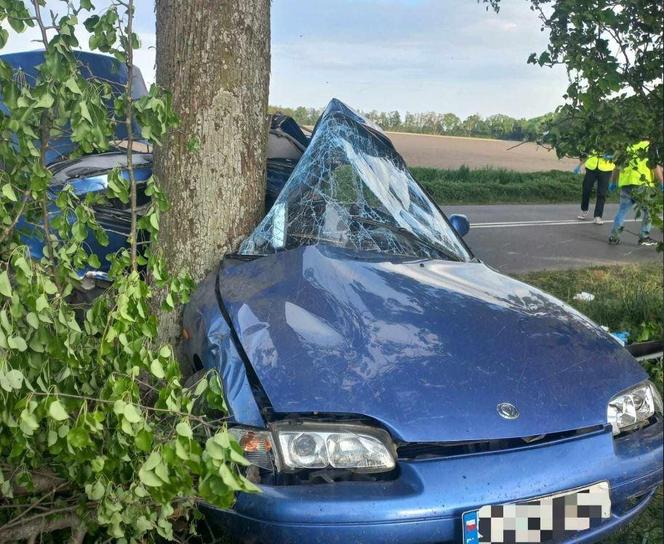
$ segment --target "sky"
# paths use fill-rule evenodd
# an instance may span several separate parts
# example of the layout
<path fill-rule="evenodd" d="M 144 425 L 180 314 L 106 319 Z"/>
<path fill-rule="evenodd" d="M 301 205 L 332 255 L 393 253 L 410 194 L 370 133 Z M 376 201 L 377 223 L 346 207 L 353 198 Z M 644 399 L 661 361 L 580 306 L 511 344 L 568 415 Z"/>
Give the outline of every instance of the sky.
<path fill-rule="evenodd" d="M 272 59 L 270 101 L 272 105 L 322 107 L 334 96 L 355 108 L 366 111 L 452 112 L 462 117 L 475 113 L 485 116 L 498 113 L 519 117 L 532 117 L 551 111 L 559 104 L 567 82 L 564 70 L 535 67 L 525 63 L 529 54 L 545 49 L 547 37 L 527 0 L 503 0 L 500 14 L 488 11 L 474 0 L 272 0 Z M 148 83 L 154 80 L 155 32 L 152 0 L 138 0 L 135 24 L 144 48 L 135 57 Z M 32 34 L 11 35 L 5 52 L 37 48 L 29 41 L 37 37 Z M 99 9 L 106 0 L 95 2 Z"/>

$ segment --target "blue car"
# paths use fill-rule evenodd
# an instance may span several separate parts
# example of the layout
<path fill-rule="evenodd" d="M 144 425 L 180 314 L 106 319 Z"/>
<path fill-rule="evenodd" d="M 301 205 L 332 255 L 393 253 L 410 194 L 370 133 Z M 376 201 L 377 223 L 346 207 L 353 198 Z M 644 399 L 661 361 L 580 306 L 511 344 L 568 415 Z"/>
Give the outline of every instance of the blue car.
<path fill-rule="evenodd" d="M 67 132 L 51 140 L 45 155 L 46 162 L 52 174 L 49 194 L 52 204 L 48 207 L 51 219 L 61 214 L 54 202 L 63 187 L 70 186 L 75 194 L 82 198 L 90 193 L 101 197 L 94 207 L 97 221 L 104 228 L 108 239 L 103 246 L 91 233 L 85 241 L 88 251 L 100 257 L 101 268 L 87 266 L 81 269 L 81 293 L 89 291 L 88 299 L 99 293 L 98 286 L 104 288 L 110 263 L 106 258 L 127 246 L 131 220 L 129 204 L 108 195 L 109 173 L 118 167 L 126 176 L 126 143 L 128 135 L 125 122 L 116 124 L 113 144 L 107 152 L 91 154 L 70 158 L 77 147 Z M 271 120 L 266 174 L 268 183 L 265 198 L 267 210 L 271 207 L 309 142 L 309 138 L 291 118 L 280 114 L 274 114 Z M 124 93 L 127 80 L 127 67 L 111 56 L 79 51 L 75 53 L 82 74 L 88 79 L 109 83 L 113 97 Z M 137 182 L 137 200 L 139 215 L 149 204 L 149 198 L 145 194 L 146 182 L 152 175 L 152 151 L 147 143 L 141 140 L 140 127 L 135 123 L 133 128 L 134 146 L 133 162 L 135 178 Z M 33 86 L 38 78 L 39 67 L 44 61 L 44 51 L 32 51 L 0 55 L 0 59 L 14 71 L 17 79 Z M 43 256 L 44 244 L 40 219 L 34 224 L 29 217 L 22 217 L 17 225 L 23 243 L 29 247 L 33 258 L 38 259 Z M 141 71 L 134 67 L 132 88 L 135 100 L 148 93 Z M 8 108 L 0 95 L 0 112 L 7 112 Z M 109 112 L 113 112 L 113 100 L 108 101 Z M 70 221 L 75 221 L 77 217 L 71 216 Z"/>
<path fill-rule="evenodd" d="M 238 541 L 262 543 L 367 543 L 594 542 L 629 522 L 645 508 L 662 482 L 662 400 L 642 368 L 615 339 L 578 312 L 542 292 L 494 271 L 474 257 L 462 238 L 470 226 L 463 215 L 447 218 L 417 183 L 383 131 L 340 102 L 332 100 L 309 137 L 289 117 L 273 116 L 268 145 L 266 215 L 235 255 L 226 255 L 215 272 L 202 282 L 184 312 L 184 352 L 196 374 L 214 369 L 222 376 L 232 431 L 252 464 L 246 474 L 263 492 L 239 495 L 232 510 L 201 506 L 210 524 Z M 68 141 L 52 142 L 53 197 L 67 183 L 81 194 L 107 190 L 107 173 L 125 161 L 122 149 L 67 161 Z M 112 242 L 103 248 L 90 239 L 90 249 L 102 256 L 125 246 L 127 209 L 112 200 L 97 212 Z M 79 60 L 92 77 L 113 78 L 120 88 L 127 73 L 111 58 L 81 52 Z M 37 52 L 2 57 L 13 66 L 33 75 L 44 54 Z M 151 175 L 151 154 L 136 155 L 142 181 Z M 24 239 L 38 258 L 41 242 L 26 222 Z M 81 271 L 96 278 L 100 271 Z"/>
<path fill-rule="evenodd" d="M 594 542 L 629 522 L 646 507 L 662 481 L 662 400 L 642 368 L 616 340 L 584 316 L 545 293 L 498 273 L 475 258 L 461 237 L 469 229 L 466 217 L 446 217 L 413 178 L 383 131 L 334 99 L 317 123 L 311 139 L 267 215 L 234 255 L 227 255 L 196 292 L 184 313 L 185 346 L 191 365 L 201 372 L 215 368 L 222 376 L 234 434 L 252 464 L 246 475 L 261 487 L 261 494 L 240 494 L 232 510 L 203 506 L 208 522 L 239 541 L 269 543 Z"/>

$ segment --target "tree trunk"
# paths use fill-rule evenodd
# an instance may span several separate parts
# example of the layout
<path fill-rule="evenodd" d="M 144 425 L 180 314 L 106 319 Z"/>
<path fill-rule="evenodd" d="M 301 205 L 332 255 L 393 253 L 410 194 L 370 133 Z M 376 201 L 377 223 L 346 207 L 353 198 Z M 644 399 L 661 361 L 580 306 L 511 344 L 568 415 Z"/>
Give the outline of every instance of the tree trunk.
<path fill-rule="evenodd" d="M 270 0 L 156 0 L 157 37 L 156 58 L 157 82 L 172 93 L 174 110 L 180 116 L 180 126 L 169 135 L 155 154 L 155 172 L 172 207 L 161 219 L 158 249 L 162 250 L 171 272 L 188 271 L 197 282 L 211 271 L 225 253 L 235 250 L 263 216 L 265 188 L 265 152 L 267 141 L 267 111 L 270 65 Z M 163 340 L 175 341 L 179 330 L 179 317 L 163 313 L 160 317 L 160 333 Z"/>

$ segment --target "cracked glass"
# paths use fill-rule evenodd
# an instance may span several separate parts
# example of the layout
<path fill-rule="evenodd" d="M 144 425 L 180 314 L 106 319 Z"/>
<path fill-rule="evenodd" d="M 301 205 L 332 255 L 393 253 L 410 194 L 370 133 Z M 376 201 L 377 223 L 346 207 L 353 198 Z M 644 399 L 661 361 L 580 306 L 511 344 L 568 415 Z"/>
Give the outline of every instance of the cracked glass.
<path fill-rule="evenodd" d="M 412 177 L 404 161 L 381 130 L 337 100 L 332 100 L 318 122 L 311 141 L 270 211 L 240 248 L 239 253 L 245 255 L 267 255 L 305 245 L 325 244 L 354 250 L 410 257 L 467 261 L 470 257 L 463 243 L 436 206 Z"/>

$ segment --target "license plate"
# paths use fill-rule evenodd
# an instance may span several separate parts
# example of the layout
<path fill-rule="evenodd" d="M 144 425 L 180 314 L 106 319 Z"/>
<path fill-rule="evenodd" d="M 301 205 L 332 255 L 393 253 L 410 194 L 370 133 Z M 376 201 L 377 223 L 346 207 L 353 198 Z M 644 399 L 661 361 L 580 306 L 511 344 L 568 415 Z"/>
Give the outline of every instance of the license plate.
<path fill-rule="evenodd" d="M 588 530 L 597 526 L 610 517 L 611 505 L 608 482 L 599 482 L 591 486 L 552 495 L 510 504 L 482 506 L 479 510 L 463 513 L 463 544 L 549 543 L 559 542 L 567 539 L 579 532 Z"/>

